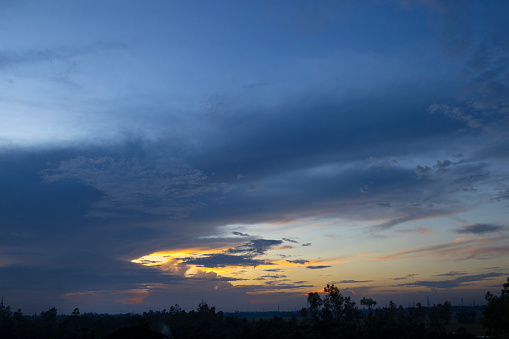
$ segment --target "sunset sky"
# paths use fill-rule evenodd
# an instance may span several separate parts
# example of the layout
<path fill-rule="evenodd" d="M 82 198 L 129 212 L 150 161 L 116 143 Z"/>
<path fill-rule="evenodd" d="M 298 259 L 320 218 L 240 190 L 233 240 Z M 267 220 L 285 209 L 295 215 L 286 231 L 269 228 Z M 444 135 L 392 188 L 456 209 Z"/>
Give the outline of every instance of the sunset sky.
<path fill-rule="evenodd" d="M 117 313 L 167 309 L 176 303 L 187 310 L 195 309 L 202 300 L 222 311 L 296 310 L 306 305 L 306 294 L 332 282 L 356 301 L 366 295 L 383 307 L 390 300 L 404 306 L 419 302 L 464 304 L 483 303 L 486 290 L 498 293 L 509 272 L 509 1 L 324 1 L 61 1 L 0 1 L 0 292 L 5 304 L 29 314 L 55 308 L 68 315 L 76 306 L 82 312 Z"/>

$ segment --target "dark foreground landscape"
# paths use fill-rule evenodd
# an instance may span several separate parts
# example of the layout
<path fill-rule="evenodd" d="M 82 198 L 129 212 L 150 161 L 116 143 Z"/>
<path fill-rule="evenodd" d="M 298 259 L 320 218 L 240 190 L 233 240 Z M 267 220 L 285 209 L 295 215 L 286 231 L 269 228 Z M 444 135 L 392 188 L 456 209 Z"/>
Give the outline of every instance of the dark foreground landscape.
<path fill-rule="evenodd" d="M 348 297 L 344 297 L 335 285 L 328 285 L 324 288 L 325 296 L 320 296 L 317 292 L 308 293 L 308 306 L 296 312 L 224 313 L 204 303 L 200 304 L 197 309 L 187 312 L 176 305 L 162 311 L 151 311 L 139 314 L 108 315 L 92 313 L 81 314 L 77 308 L 69 316 L 57 314 L 57 309 L 53 308 L 38 315 L 26 316 L 19 310 L 14 312 L 2 302 L 0 306 L 0 338 L 156 338 L 350 338 L 474 338 L 482 336 L 488 336 L 496 338 L 509 338 L 509 277 L 499 296 L 486 292 L 487 306 L 467 307 L 454 307 L 448 302 L 427 307 L 418 304 L 414 307 L 404 308 L 391 302 L 386 307 L 376 308 L 376 301 L 369 298 L 363 298 L 360 302 L 368 310 L 359 310 L 358 306 Z"/>

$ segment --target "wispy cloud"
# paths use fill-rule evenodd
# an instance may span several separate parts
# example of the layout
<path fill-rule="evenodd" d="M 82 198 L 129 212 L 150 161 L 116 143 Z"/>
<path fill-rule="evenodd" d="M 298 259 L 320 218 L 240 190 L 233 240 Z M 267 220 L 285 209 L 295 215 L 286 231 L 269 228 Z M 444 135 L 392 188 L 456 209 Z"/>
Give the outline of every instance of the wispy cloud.
<path fill-rule="evenodd" d="M 449 271 L 451 272 L 439 274 L 432 275 L 435 276 L 449 276 L 447 277 L 462 276 L 468 274 L 464 272 Z"/>
<path fill-rule="evenodd" d="M 401 229 L 397 230 L 398 232 L 403 233 L 408 233 L 425 234 L 429 234 L 433 233 L 433 231 L 425 227 L 419 227 L 415 229 Z"/>
<path fill-rule="evenodd" d="M 329 265 L 313 265 L 311 266 L 306 266 L 306 268 L 315 270 L 318 269 L 323 269 L 333 267 Z"/>
<path fill-rule="evenodd" d="M 419 275 L 417 274 L 409 274 L 407 275 L 402 277 L 398 277 L 391 279 L 394 280 L 403 280 L 408 279 L 414 276 Z"/>
<path fill-rule="evenodd" d="M 481 234 L 497 232 L 508 230 L 506 226 L 497 225 L 493 224 L 474 224 L 472 225 L 465 226 L 463 227 L 455 230 L 456 233 L 469 234 L 467 233 L 477 234 Z"/>
<path fill-rule="evenodd" d="M 434 257 L 442 259 L 446 258 L 467 259 L 489 259 L 501 255 L 505 255 L 509 254 L 509 250 L 504 244 L 508 236 L 493 238 L 459 238 L 451 242 L 428 246 L 411 249 L 397 252 L 386 256 L 366 258 L 365 260 L 390 260 L 405 259 L 421 256 Z"/>
<path fill-rule="evenodd" d="M 438 288 L 453 288 L 468 285 L 473 282 L 484 281 L 492 278 L 499 277 L 505 275 L 504 273 L 491 272 L 493 273 L 480 274 L 474 275 L 463 275 L 453 279 L 442 281 L 417 281 L 409 283 L 399 284 L 395 286 L 401 287 L 406 286 L 416 286 Z"/>

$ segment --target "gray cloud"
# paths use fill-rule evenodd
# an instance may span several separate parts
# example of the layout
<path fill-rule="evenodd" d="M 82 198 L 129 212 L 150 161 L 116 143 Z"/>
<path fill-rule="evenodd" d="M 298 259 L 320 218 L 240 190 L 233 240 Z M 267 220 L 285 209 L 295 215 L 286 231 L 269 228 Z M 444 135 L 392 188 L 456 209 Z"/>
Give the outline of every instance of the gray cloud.
<path fill-rule="evenodd" d="M 323 269 L 328 268 L 333 266 L 327 265 L 313 265 L 311 266 L 306 266 L 306 268 L 315 270 L 316 269 Z"/>
<path fill-rule="evenodd" d="M 419 275 L 417 274 L 409 274 L 403 277 L 399 277 L 391 279 L 393 280 L 403 280 L 408 279 L 414 276 Z"/>
<path fill-rule="evenodd" d="M 483 234 L 496 232 L 505 231 L 508 227 L 492 224 L 475 224 L 471 225 L 465 226 L 464 227 L 457 229 L 455 229 L 455 232 L 465 234 L 471 233 L 474 234 Z"/>
<path fill-rule="evenodd" d="M 258 259 L 258 257 L 264 254 L 273 247 L 282 244 L 282 240 L 255 239 L 250 241 L 226 250 L 222 253 L 217 253 L 207 254 L 200 257 L 196 257 L 180 258 L 185 265 L 195 265 L 208 268 L 232 266 L 249 267 L 255 267 L 261 265 L 274 265 L 273 261 L 266 259 Z"/>
<path fill-rule="evenodd" d="M 255 239 L 249 242 L 227 250 L 227 253 L 248 253 L 254 255 L 259 255 L 263 254 L 272 247 L 282 244 L 282 240 Z"/>
<path fill-rule="evenodd" d="M 260 276 L 261 278 L 276 279 L 280 279 L 288 277 L 285 275 L 281 275 L 275 274 L 273 275 L 268 275 Z"/>
<path fill-rule="evenodd" d="M 245 233 L 237 232 L 232 232 L 232 234 L 239 236 L 245 237 L 249 237 L 249 234 Z"/>
<path fill-rule="evenodd" d="M 503 276 L 504 273 L 491 272 L 493 273 L 480 274 L 474 275 L 466 275 L 458 277 L 457 278 L 443 281 L 417 281 L 410 283 L 401 284 L 395 285 L 399 287 L 406 286 L 418 286 L 436 288 L 453 288 L 468 285 L 472 282 L 483 281 L 491 278 Z"/>
<path fill-rule="evenodd" d="M 294 260 L 285 260 L 290 263 L 303 264 L 307 264 L 305 263 L 309 262 L 309 260 L 298 259 Z"/>
<path fill-rule="evenodd" d="M 449 271 L 451 272 L 440 274 L 436 274 L 432 276 L 450 276 L 448 277 L 461 276 L 468 274 L 464 272 L 463 272 Z"/>
<path fill-rule="evenodd" d="M 270 261 L 237 255 L 233 255 L 221 253 L 215 254 L 209 254 L 202 257 L 196 258 L 181 258 L 185 264 L 190 264 L 210 268 L 232 266 L 251 267 L 255 267 L 261 265 L 274 265 Z"/>
<path fill-rule="evenodd" d="M 91 158 L 79 157 L 69 160 L 63 161 L 49 169 L 42 171 L 44 181 L 49 184 L 65 180 L 76 180 L 81 183 L 95 188 L 104 194 L 104 199 L 96 204 L 97 208 L 104 214 L 110 210 L 125 211 L 136 211 L 151 214 L 160 214 L 178 218 L 184 217 L 192 210 L 200 207 L 201 203 L 194 199 L 209 192 L 220 189 L 218 185 L 208 183 L 206 174 L 179 162 L 170 165 L 158 164 L 151 164 L 136 158 L 116 158 L 109 156 Z"/>

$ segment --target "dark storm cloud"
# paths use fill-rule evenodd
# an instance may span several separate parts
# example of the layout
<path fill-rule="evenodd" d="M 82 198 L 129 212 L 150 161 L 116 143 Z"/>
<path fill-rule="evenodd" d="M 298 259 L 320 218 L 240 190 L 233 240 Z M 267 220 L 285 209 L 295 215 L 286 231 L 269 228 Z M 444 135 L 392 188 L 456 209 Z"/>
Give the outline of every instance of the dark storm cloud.
<path fill-rule="evenodd" d="M 203 145 L 203 152 L 183 154 L 186 160 L 162 161 L 153 159 L 159 148 L 146 144 L 143 140 L 137 141 L 136 148 L 142 149 L 143 157 L 109 151 L 102 154 L 85 154 L 51 162 L 41 173 L 49 186 L 65 181 L 74 181 L 99 193 L 103 199 L 96 200 L 88 212 L 88 216 L 147 215 L 195 220 L 204 226 L 242 222 L 247 223 L 278 220 L 282 215 L 299 213 L 334 214 L 340 210 L 356 218 L 360 209 L 379 204 L 379 196 L 386 195 L 387 210 L 367 215 L 367 219 L 398 214 L 378 226 L 381 231 L 411 220 L 454 213 L 458 207 L 446 204 L 448 199 L 438 183 L 423 182 L 411 169 L 401 167 L 397 161 L 383 162 L 384 166 L 364 160 L 374 155 L 383 156 L 383 151 L 376 146 L 386 142 L 395 153 L 406 152 L 405 147 L 419 135 L 425 140 L 438 134 L 455 131 L 454 123 L 446 124 L 440 116 L 427 114 L 424 106 L 416 118 L 406 120 L 406 107 L 389 111 L 394 104 L 385 99 L 378 98 L 389 114 L 372 116 L 374 122 L 364 126 L 354 115 L 360 108 L 349 104 L 327 107 L 289 107 L 295 114 L 256 114 L 256 124 L 248 124 L 232 115 L 219 118 L 216 123 L 232 130 L 247 132 L 239 136 L 223 134 L 240 140 L 231 143 L 224 135 Z M 360 138 L 349 129 L 341 130 L 350 123 L 369 134 L 387 134 L 383 142 Z M 423 193 L 429 191 L 431 185 L 438 203 L 433 206 L 418 205 L 429 198 Z M 436 165 L 436 173 L 450 172 L 450 160 L 439 160 Z M 238 144 L 236 160 L 215 163 Z M 336 162 L 338 157 L 359 161 L 349 169 L 343 169 L 344 162 Z M 402 118 L 407 124 L 407 129 L 394 131 L 394 127 Z M 261 188 L 254 193 L 243 190 L 254 182 Z M 382 115 L 387 117 L 387 129 L 376 123 Z M 412 202 L 402 193 L 401 186 L 412 195 Z M 303 133 L 309 136 L 305 145 L 301 143 Z M 247 111 L 248 122 L 254 119 L 254 114 Z M 270 153 L 265 150 L 265 144 L 270 144 Z M 442 127 L 425 129 L 426 125 Z M 355 205 L 347 203 L 353 199 L 357 201 Z M 327 172 L 319 172 L 323 165 Z M 279 129 L 281 125 L 286 126 L 283 132 Z M 289 161 L 280 161 L 281 155 Z M 247 174 L 239 178 L 236 173 Z M 245 236 L 240 231 L 234 235 Z M 482 178 L 470 178 L 473 182 Z"/>
<path fill-rule="evenodd" d="M 75 180 L 86 185 L 93 187 L 104 193 L 105 199 L 97 204 L 99 211 L 106 214 L 108 210 L 122 210 L 132 212 L 140 212 L 150 214 L 161 214 L 177 218 L 186 216 L 192 210 L 200 206 L 195 197 L 217 190 L 217 186 L 208 183 L 206 174 L 199 170 L 193 169 L 182 163 L 166 164 L 150 163 L 147 158 L 143 161 L 136 157 L 119 157 L 103 156 L 101 157 L 76 157 L 70 160 L 62 161 L 52 168 L 42 172 L 44 181 L 49 184 L 65 180 Z"/>
<path fill-rule="evenodd" d="M 306 266 L 306 268 L 315 270 L 318 269 L 323 269 L 328 268 L 333 266 L 327 265 L 316 265 L 314 266 Z"/>
<path fill-rule="evenodd" d="M 41 180 L 39 171 L 45 167 L 47 161 L 67 155 L 70 151 L 32 153 L 32 152 L 11 152 L 0 153 L 0 202 L 2 206 L 0 210 L 0 216 L 3 221 L 1 242 L 5 240 L 15 246 L 19 245 L 29 251 L 37 251 L 45 241 L 51 239 L 53 235 L 61 235 L 72 229 L 80 229 L 88 222 L 80 218 L 89 211 L 92 205 L 102 197 L 102 193 L 94 188 L 72 180 L 62 181 L 53 186 L 49 186 Z"/>
<path fill-rule="evenodd" d="M 289 103 L 285 113 L 275 115 L 270 112 L 246 112 L 241 116 L 234 114 L 226 114 L 216 121 L 220 130 L 238 131 L 230 136 L 236 143 L 228 143 L 224 136 L 217 135 L 219 142 L 210 142 L 205 149 L 189 161 L 199 168 L 208 168 L 212 171 L 233 178 L 240 172 L 248 180 L 252 180 L 275 171 L 283 171 L 294 168 L 305 168 L 334 158 L 340 153 L 344 161 L 377 157 L 384 157 L 384 147 L 390 146 L 396 154 L 408 148 L 402 141 L 430 138 L 452 132 L 459 126 L 453 122 L 442 123 L 445 119 L 437 115 L 426 115 L 425 94 L 411 103 L 402 98 L 410 97 L 401 92 L 397 101 L 389 98 L 392 94 L 384 93 L 363 104 L 354 101 L 338 104 L 334 98 L 321 98 L 320 103 Z M 406 113 L 410 109 L 419 113 L 412 115 L 411 120 Z M 212 154 L 220 154 L 220 157 L 211 157 Z M 403 124 L 407 128 L 396 128 Z M 438 94 L 427 93 L 433 97 Z M 371 135 L 364 139 L 363 135 Z M 422 100 L 422 104 L 417 103 Z"/>
<path fill-rule="evenodd" d="M 468 285 L 472 282 L 483 281 L 491 278 L 498 277 L 505 275 L 504 273 L 491 272 L 491 273 L 473 275 L 469 275 L 461 276 L 457 278 L 443 281 L 416 281 L 412 283 L 399 284 L 395 286 L 401 287 L 404 286 L 418 286 L 436 288 L 453 288 Z"/>
<path fill-rule="evenodd" d="M 499 225 L 491 224 L 475 224 L 466 226 L 463 227 L 455 230 L 456 233 L 469 234 L 467 233 L 478 234 L 483 234 L 503 231 L 507 230 L 507 227 Z"/>

